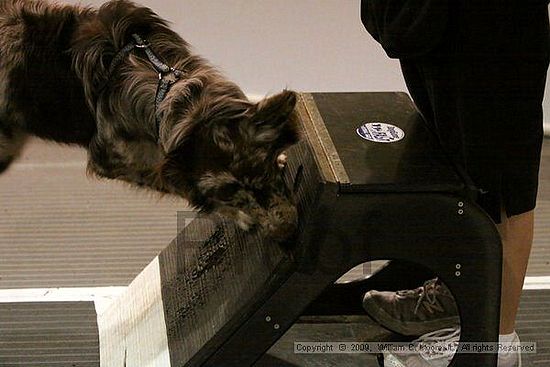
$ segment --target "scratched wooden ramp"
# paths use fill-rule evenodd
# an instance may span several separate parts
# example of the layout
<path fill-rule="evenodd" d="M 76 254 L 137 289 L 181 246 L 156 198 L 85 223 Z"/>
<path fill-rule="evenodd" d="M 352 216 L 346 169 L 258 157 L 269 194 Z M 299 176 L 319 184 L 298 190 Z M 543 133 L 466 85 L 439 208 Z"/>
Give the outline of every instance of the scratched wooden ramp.
<path fill-rule="evenodd" d="M 231 224 L 218 218 L 205 217 L 193 220 L 163 252 L 131 283 L 127 292 L 99 318 L 102 366 L 154 366 L 171 366 L 198 365 L 229 336 L 269 290 L 275 287 L 290 262 L 290 258 L 279 246 L 251 233 L 244 233 Z"/>
<path fill-rule="evenodd" d="M 183 362 L 200 360 L 217 347 L 219 343 L 230 334 L 251 309 L 271 283 L 277 281 L 277 271 L 288 258 L 278 245 L 271 243 L 267 243 L 255 234 L 245 234 L 226 222 L 221 221 L 217 222 L 211 218 L 199 218 L 192 222 L 186 230 L 159 257 L 167 334 L 171 360 Z"/>

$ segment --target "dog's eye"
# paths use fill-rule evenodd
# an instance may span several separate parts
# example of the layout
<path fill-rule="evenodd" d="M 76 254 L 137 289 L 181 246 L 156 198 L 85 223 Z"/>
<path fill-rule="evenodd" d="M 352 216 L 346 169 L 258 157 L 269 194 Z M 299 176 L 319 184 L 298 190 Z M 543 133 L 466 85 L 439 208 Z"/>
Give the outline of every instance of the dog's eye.
<path fill-rule="evenodd" d="M 237 183 L 230 183 L 232 184 L 228 184 L 221 186 L 217 192 L 217 194 L 218 198 L 222 200 L 229 200 L 239 191 L 240 187 L 241 186 Z"/>

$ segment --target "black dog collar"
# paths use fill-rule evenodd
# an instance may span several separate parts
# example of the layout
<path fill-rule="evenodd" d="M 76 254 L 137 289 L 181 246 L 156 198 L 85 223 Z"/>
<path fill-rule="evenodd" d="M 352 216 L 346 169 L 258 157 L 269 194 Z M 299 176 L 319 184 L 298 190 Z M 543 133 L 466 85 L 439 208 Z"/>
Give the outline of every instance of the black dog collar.
<path fill-rule="evenodd" d="M 185 73 L 167 65 L 159 59 L 152 49 L 149 43 L 137 34 L 132 34 L 133 42 L 128 44 L 119 51 L 112 60 L 108 73 L 108 81 L 118 67 L 129 54 L 132 50 L 136 49 L 143 50 L 158 74 L 159 79 L 155 99 L 155 113 L 157 128 L 157 132 L 160 126 L 160 117 L 158 112 L 160 104 L 164 99 L 168 93 L 172 85 L 176 83 Z"/>

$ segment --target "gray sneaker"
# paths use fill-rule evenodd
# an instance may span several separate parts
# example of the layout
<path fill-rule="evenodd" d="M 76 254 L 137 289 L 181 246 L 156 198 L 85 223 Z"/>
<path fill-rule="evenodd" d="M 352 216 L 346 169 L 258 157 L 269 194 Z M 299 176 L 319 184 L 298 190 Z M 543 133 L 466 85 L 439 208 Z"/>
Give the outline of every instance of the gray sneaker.
<path fill-rule="evenodd" d="M 408 336 L 417 336 L 425 334 L 441 329 L 458 326 L 460 322 L 455 300 L 447 287 L 436 278 L 426 281 L 423 286 L 410 290 L 403 290 L 395 292 L 381 292 L 373 290 L 366 293 L 363 299 L 363 307 L 369 316 L 386 328 L 396 333 Z"/>

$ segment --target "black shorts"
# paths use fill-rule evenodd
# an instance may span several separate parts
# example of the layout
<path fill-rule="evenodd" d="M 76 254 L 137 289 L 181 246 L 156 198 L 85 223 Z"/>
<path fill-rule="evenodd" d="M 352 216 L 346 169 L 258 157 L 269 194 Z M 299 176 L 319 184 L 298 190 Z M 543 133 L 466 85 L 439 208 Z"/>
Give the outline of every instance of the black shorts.
<path fill-rule="evenodd" d="M 481 193 L 479 203 L 498 224 L 501 220 L 501 209 L 505 210 L 507 217 L 534 210 L 537 195 L 540 158 L 543 135 L 542 118 L 542 106 L 549 55 L 549 40 L 548 11 L 545 5 L 527 9 L 515 9 L 508 14 L 500 14 L 492 19 L 490 9 L 482 23 L 468 12 L 467 8 L 458 9 L 450 20 L 446 35 L 435 49 L 421 57 L 405 58 L 400 59 L 407 87 L 417 106 L 437 135 L 453 160 L 467 172 Z"/>

